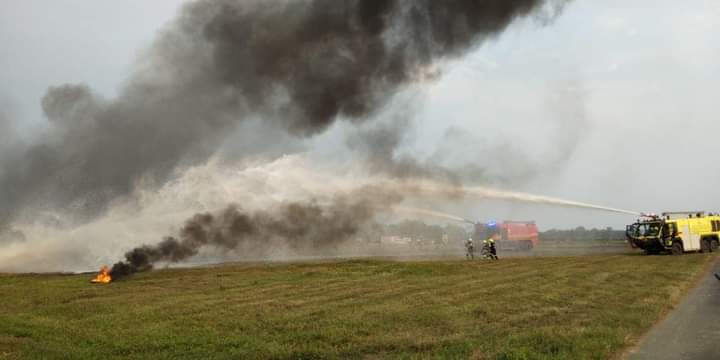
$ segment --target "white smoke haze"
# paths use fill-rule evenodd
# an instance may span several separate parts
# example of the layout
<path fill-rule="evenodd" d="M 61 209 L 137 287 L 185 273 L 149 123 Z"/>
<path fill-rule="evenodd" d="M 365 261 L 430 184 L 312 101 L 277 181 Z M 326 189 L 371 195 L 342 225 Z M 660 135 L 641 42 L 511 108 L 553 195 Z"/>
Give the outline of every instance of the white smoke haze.
<path fill-rule="evenodd" d="M 465 0 L 443 2 L 394 0 L 376 1 L 267 1 L 197 0 L 183 6 L 177 18 L 164 28 L 150 47 L 144 51 L 116 96 L 106 99 L 84 83 L 72 83 L 50 86 L 40 102 L 49 127 L 20 154 L 0 154 L 11 171 L 0 175 L 0 229 L 15 220 L 46 207 L 63 208 L 70 204 L 85 222 L 106 211 L 110 203 L 135 191 L 134 185 L 143 178 L 161 186 L 179 168 L 201 164 L 216 153 L 229 136 L 251 119 L 258 119 L 301 139 L 321 134 L 341 119 L 358 125 L 374 117 L 397 93 L 411 84 L 437 78 L 435 67 L 449 59 L 460 58 L 481 43 L 496 37 L 518 20 L 561 7 L 546 7 L 548 3 L 562 4 L 566 0 L 513 0 L 483 3 Z"/>
<path fill-rule="evenodd" d="M 623 8 L 601 2 L 516 0 L 476 8 L 477 1 L 260 1 L 202 0 L 188 3 L 152 42 L 152 31 L 132 46 L 107 35 L 85 36 L 84 30 L 65 37 L 79 39 L 66 45 L 67 59 L 57 59 L 57 36 L 50 35 L 43 53 L 22 52 L 42 42 L 23 35 L 34 31 L 66 33 L 67 29 L 38 14 L 54 5 L 26 2 L 0 5 L 0 36 L 13 56 L 0 58 L 0 90 L 29 105 L 17 113 L 0 101 L 0 271 L 70 271 L 95 269 L 101 264 L 119 261 L 127 251 L 142 245 L 155 246 L 168 236 L 182 240 L 189 221 L 202 214 L 223 215 L 234 203 L 242 214 L 277 219 L 291 202 L 325 210 L 344 201 L 352 205 L 372 205 L 371 220 L 390 221 L 408 216 L 430 216 L 442 221 L 506 219 L 537 220 L 540 227 L 623 226 L 637 210 L 715 209 L 718 198 L 711 185 L 720 175 L 700 154 L 716 154 L 715 128 L 717 71 L 720 12 L 715 1 L 693 0 L 681 7 L 676 2 L 643 0 Z M 272 250 L 203 246 L 195 260 L 293 259 L 304 254 L 289 241 L 273 239 Z M 123 74 L 107 74 L 103 65 L 145 46 L 141 54 Z M 22 24 L 12 24 L 19 8 L 34 16 Z M 58 18 L 78 16 L 60 5 Z M 125 29 L 108 31 L 102 23 L 97 33 L 124 33 Z M 344 235 L 352 241 L 354 226 Z"/>
<path fill-rule="evenodd" d="M 243 211 L 276 211 L 279 205 L 293 202 L 328 204 L 337 196 L 355 197 L 365 189 L 372 189 L 389 197 L 400 197 L 397 201 L 376 203 L 374 219 L 393 221 L 409 215 L 462 223 L 464 218 L 433 209 L 451 208 L 461 201 L 472 206 L 491 200 L 554 205 L 630 213 L 626 211 L 559 199 L 479 186 L 463 186 L 462 183 L 512 184 L 525 181 L 540 172 L 539 165 L 507 160 L 515 166 L 491 167 L 492 163 L 456 164 L 441 155 L 465 150 L 474 143 L 473 150 L 484 154 L 479 160 L 508 156 L 508 148 L 487 146 L 470 138 L 464 144 L 456 139 L 444 143 L 427 158 L 414 155 L 407 148 L 414 138 L 413 109 L 426 99 L 424 88 L 414 87 L 400 93 L 373 120 L 362 126 L 341 126 L 342 131 L 331 131 L 309 143 L 288 137 L 287 133 L 260 121 L 247 120 L 219 149 L 216 155 L 204 164 L 177 171 L 172 180 L 158 187 L 154 180 L 148 178 L 137 180 L 132 194 L 114 199 L 101 216 L 91 221 L 77 220 L 72 212 L 60 212 L 49 209 L 34 212 L 13 224 L 15 231 L 23 236 L 24 242 L 8 243 L 0 249 L 0 271 L 85 271 L 95 269 L 97 264 L 116 262 L 124 252 L 136 247 L 158 243 L 165 236 L 177 234 L 184 222 L 199 213 L 217 213 L 230 204 L 240 205 Z M 298 259 L 301 255 L 282 242 L 274 242 L 271 251 L 226 250 L 210 246 L 203 248 L 197 257 L 217 261 Z M 338 145 L 333 145 L 323 151 L 308 150 L 338 137 L 347 139 L 347 150 L 342 154 L 337 153 Z M 554 171 L 563 161 L 548 155 L 546 161 Z M 469 136 L 458 129 L 449 129 L 448 134 L 457 138 Z M 571 152 L 566 143 L 558 142 L 557 152 Z M 466 209 L 458 213 L 471 219 L 476 215 Z M 576 106 L 577 102 L 570 91 L 568 106 Z M 247 160 L 238 163 L 231 160 L 239 154 Z M 560 110 L 558 124 L 568 120 Z M 257 244 L 258 249 L 267 250 L 263 244 Z"/>
<path fill-rule="evenodd" d="M 451 203 L 463 198 L 476 202 L 494 199 L 549 204 L 621 212 L 627 211 L 540 196 L 480 187 L 466 187 L 413 178 L 398 179 L 367 171 L 355 164 L 349 164 L 343 168 L 330 167 L 319 164 L 309 155 L 296 154 L 282 157 L 274 161 L 241 165 L 235 167 L 213 160 L 204 165 L 190 168 L 156 191 L 152 186 L 147 190 L 142 187 L 129 198 L 113 203 L 105 214 L 93 221 L 79 226 L 62 225 L 74 223 L 71 215 L 60 213 L 46 213 L 34 224 L 16 224 L 16 228 L 24 233 L 26 241 L 5 245 L 0 253 L 0 271 L 84 271 L 95 269 L 99 264 L 116 262 L 121 254 L 137 246 L 154 244 L 167 235 L 177 233 L 183 222 L 198 213 L 219 211 L 229 204 L 235 204 L 248 211 L 271 211 L 286 203 L 305 203 L 330 204 L 339 196 L 348 196 L 350 201 L 361 199 L 369 201 L 377 212 L 374 216 L 387 221 L 405 216 L 409 213 L 434 216 L 445 220 L 462 221 L 460 217 L 449 216 L 439 211 L 416 208 L 416 204 L 431 203 L 433 207 L 444 202 Z M 236 252 L 218 251 L 212 247 L 204 249 L 217 261 L 244 260 L 286 260 L 296 258 L 301 255 L 278 242 L 271 252 L 259 258 L 252 251 Z M 336 239 L 340 242 L 351 239 Z"/>
<path fill-rule="evenodd" d="M 60 213 L 50 213 L 40 219 L 53 219 L 54 227 L 46 221 L 14 226 L 25 234 L 26 242 L 4 246 L 0 255 L 0 271 L 71 271 L 95 268 L 98 263 L 115 262 L 125 251 L 142 244 L 154 244 L 197 212 L 217 211 L 231 203 L 237 203 L 248 209 L 263 209 L 287 201 L 302 201 L 351 189 L 351 179 L 331 179 L 318 169 L 310 169 L 299 156 L 288 156 L 269 163 L 247 166 L 240 170 L 220 165 L 216 160 L 204 165 L 191 168 L 159 189 L 138 187 L 138 191 L 128 198 L 113 203 L 104 215 L 89 223 L 64 229 L 63 224 L 75 224 L 73 217 Z"/>

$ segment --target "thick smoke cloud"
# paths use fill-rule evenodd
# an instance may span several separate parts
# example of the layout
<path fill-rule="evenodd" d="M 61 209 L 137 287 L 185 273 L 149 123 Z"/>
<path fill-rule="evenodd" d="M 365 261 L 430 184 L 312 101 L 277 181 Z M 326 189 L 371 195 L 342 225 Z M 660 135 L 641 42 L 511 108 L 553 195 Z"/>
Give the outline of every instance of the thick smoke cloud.
<path fill-rule="evenodd" d="M 10 116 L 4 109 L 0 108 L 0 176 L 6 171 L 4 164 L 5 154 L 12 149 L 11 143 L 14 137 L 14 133 L 13 124 L 10 119 Z M 0 107 L 4 105 L 0 102 Z"/>
<path fill-rule="evenodd" d="M 589 120 L 586 114 L 586 100 L 582 77 L 576 74 L 565 74 L 566 78 L 548 83 L 545 88 L 543 100 L 544 126 L 548 132 L 540 136 L 548 146 L 537 147 L 528 146 L 524 141 L 502 134 L 502 128 L 484 137 L 478 136 L 467 130 L 452 126 L 446 129 L 437 146 L 429 156 L 421 158 L 410 152 L 403 152 L 403 147 L 412 141 L 415 128 L 413 121 L 416 111 L 413 107 L 415 99 L 407 103 L 395 101 L 391 109 L 378 121 L 353 128 L 347 138 L 347 145 L 357 156 L 366 163 L 371 172 L 398 178 L 425 178 L 455 184 L 464 184 L 506 186 L 521 186 L 545 174 L 556 173 L 563 170 L 589 133 Z"/>
<path fill-rule="evenodd" d="M 330 204 L 324 205 L 312 202 L 306 203 L 297 202 L 285 204 L 271 211 L 260 211 L 246 212 L 234 204 L 217 214 L 209 213 L 196 214 L 186 222 L 177 237 L 166 237 L 158 244 L 138 247 L 126 253 L 125 260 L 117 263 L 112 267 L 111 274 L 116 278 L 151 269 L 156 262 L 179 262 L 194 256 L 204 247 L 213 247 L 258 255 L 271 249 L 283 246 L 295 251 L 326 249 L 350 239 L 366 224 L 372 219 L 377 205 L 367 201 L 352 201 L 339 197 Z"/>
<path fill-rule="evenodd" d="M 428 67 L 439 59 L 459 56 L 482 40 L 500 32 L 517 17 L 528 14 L 545 4 L 540 0 L 485 0 L 411 1 L 407 0 L 353 1 L 318 0 L 310 1 L 260 1 L 203 0 L 190 3 L 141 58 L 135 72 L 116 99 L 100 99 L 85 85 L 63 85 L 50 88 L 41 103 L 50 123 L 47 133 L 26 149 L 6 159 L 8 171 L 0 175 L 0 222 L 13 221 L 19 214 L 40 206 L 46 209 L 71 209 L 75 214 L 91 217 L 102 212 L 113 199 L 130 193 L 138 182 L 163 184 L 178 167 L 206 160 L 238 123 L 253 115 L 275 123 L 301 137 L 319 133 L 339 118 L 361 121 L 383 106 L 396 90 L 422 76 Z"/>
<path fill-rule="evenodd" d="M 454 172 L 438 164 L 426 162 L 408 154 L 401 153 L 400 149 L 412 126 L 410 118 L 404 115 L 398 115 L 387 122 L 375 124 L 369 127 L 363 128 L 351 133 L 347 140 L 348 147 L 359 154 L 371 172 L 381 174 L 400 179 L 409 178 L 428 178 L 441 181 L 456 182 L 458 178 Z"/>
<path fill-rule="evenodd" d="M 13 169 L 9 168 L 9 164 L 8 159 L 20 150 L 23 144 L 16 138 L 16 133 L 11 112 L 12 106 L 0 97 L 0 178 L 2 178 Z M 3 216 L 2 205 L 0 205 L 0 244 L 8 242 L 20 241 L 24 240 L 24 235 L 20 232 L 11 228 L 9 224 L 3 221 Z M 0 196 L 0 203 L 4 200 Z"/>
<path fill-rule="evenodd" d="M 587 101 L 583 78 L 579 74 L 568 72 L 563 78 L 548 82 L 544 87 L 541 106 L 529 116 L 533 119 L 537 117 L 542 118 L 543 132 L 525 132 L 533 136 L 518 136 L 509 131 L 504 134 L 501 121 L 497 122 L 497 128 L 490 134 L 477 134 L 459 127 L 449 127 L 444 133 L 440 144 L 426 162 L 430 164 L 443 164 L 465 184 L 476 184 L 508 188 L 515 188 L 535 181 L 544 176 L 556 174 L 565 170 L 580 146 L 584 143 L 590 130 L 590 120 L 587 114 Z"/>

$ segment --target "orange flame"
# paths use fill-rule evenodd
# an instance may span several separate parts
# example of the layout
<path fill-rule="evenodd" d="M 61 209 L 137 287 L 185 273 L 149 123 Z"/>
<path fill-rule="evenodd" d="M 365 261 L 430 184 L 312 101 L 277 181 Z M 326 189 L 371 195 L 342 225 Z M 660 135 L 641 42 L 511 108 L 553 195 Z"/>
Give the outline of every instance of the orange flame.
<path fill-rule="evenodd" d="M 95 278 L 91 279 L 92 284 L 93 283 L 99 283 L 106 284 L 111 282 L 112 278 L 109 272 L 109 268 L 107 266 L 103 266 L 100 270 L 100 271 Z"/>

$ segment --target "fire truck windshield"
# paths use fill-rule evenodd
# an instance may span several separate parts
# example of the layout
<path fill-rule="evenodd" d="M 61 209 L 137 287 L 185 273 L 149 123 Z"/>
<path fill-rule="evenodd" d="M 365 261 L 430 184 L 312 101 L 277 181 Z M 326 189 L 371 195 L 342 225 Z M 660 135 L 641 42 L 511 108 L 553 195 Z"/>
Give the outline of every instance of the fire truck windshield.
<path fill-rule="evenodd" d="M 629 234 L 634 237 L 654 237 L 658 236 L 661 228 L 662 228 L 662 224 L 659 222 L 646 222 L 642 223 L 636 223 L 630 226 L 628 230 Z"/>

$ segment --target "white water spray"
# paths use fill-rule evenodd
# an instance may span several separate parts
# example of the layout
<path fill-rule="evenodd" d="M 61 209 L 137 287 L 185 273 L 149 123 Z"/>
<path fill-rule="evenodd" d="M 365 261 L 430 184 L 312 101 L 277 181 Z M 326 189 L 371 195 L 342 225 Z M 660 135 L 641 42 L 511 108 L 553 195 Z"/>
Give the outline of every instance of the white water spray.
<path fill-rule="evenodd" d="M 484 198 L 517 201 L 542 204 L 589 209 L 610 212 L 637 215 L 642 213 L 635 211 L 622 209 L 568 200 L 545 196 L 531 194 L 490 189 L 478 187 L 471 187 L 463 189 L 470 195 Z"/>
<path fill-rule="evenodd" d="M 636 215 L 641 215 L 641 213 L 636 211 L 616 208 L 551 197 L 526 193 L 501 190 L 483 187 L 466 187 L 459 185 L 447 185 L 429 181 L 420 181 L 411 183 L 395 184 L 402 191 L 417 195 L 427 194 L 431 194 L 452 197 L 470 197 L 484 199 L 492 199 L 531 203 L 596 210 L 617 213 Z"/>
<path fill-rule="evenodd" d="M 454 221 L 462 223 L 468 223 L 472 224 L 473 222 L 464 218 L 450 214 L 438 211 L 427 209 L 411 207 L 400 206 L 397 206 L 392 209 L 399 212 L 411 213 L 414 214 L 431 216 L 442 219 Z"/>
<path fill-rule="evenodd" d="M 248 165 L 235 168 L 212 162 L 186 170 L 175 180 L 158 189 L 141 187 L 128 201 L 114 203 L 106 214 L 91 222 L 74 226 L 64 213 L 51 214 L 57 220 L 47 224 L 41 221 L 13 224 L 26 235 L 26 241 L 0 246 L 0 271 L 83 271 L 97 268 L 98 264 L 115 262 L 127 250 L 142 244 L 154 244 L 166 235 L 174 233 L 189 217 L 198 212 L 218 211 L 235 202 L 250 211 L 257 209 L 267 210 L 284 202 L 305 201 L 329 202 L 338 195 L 372 191 L 381 198 L 397 196 L 414 203 L 427 199 L 443 202 L 455 202 L 462 198 L 475 199 L 494 199 L 572 207 L 636 215 L 637 212 L 537 195 L 478 187 L 468 187 L 421 180 L 401 180 L 369 175 L 360 170 L 350 168 L 324 167 L 301 155 L 282 157 L 272 162 Z M 410 212 L 460 222 L 469 222 L 461 217 L 434 210 L 406 207 L 402 202 L 383 209 Z M 279 259 L 292 256 L 279 249 L 275 256 Z M 219 255 L 218 261 L 229 260 Z"/>

